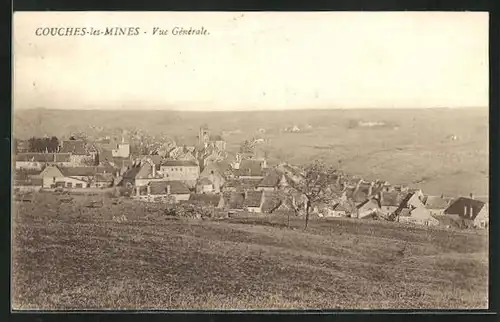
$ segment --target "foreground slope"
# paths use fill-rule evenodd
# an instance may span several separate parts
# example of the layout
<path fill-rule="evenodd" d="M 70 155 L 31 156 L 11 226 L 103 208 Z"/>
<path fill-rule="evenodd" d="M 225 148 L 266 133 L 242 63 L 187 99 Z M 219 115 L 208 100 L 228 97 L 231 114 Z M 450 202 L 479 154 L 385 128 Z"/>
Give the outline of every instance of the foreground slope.
<path fill-rule="evenodd" d="M 145 206 L 106 203 L 104 208 L 80 208 L 75 204 L 57 204 L 51 195 L 33 203 L 17 205 L 14 213 L 13 266 L 13 307 L 21 309 L 127 308 L 132 309 L 204 309 L 343 308 L 487 308 L 487 236 L 485 232 L 467 232 L 409 227 L 397 224 L 344 219 L 314 220 L 306 233 L 302 229 L 303 221 L 294 218 L 291 223 L 293 229 L 285 228 L 285 218 L 233 218 L 217 221 L 174 219 L 161 216 Z M 113 220 L 113 214 L 128 217 L 126 223 Z"/>

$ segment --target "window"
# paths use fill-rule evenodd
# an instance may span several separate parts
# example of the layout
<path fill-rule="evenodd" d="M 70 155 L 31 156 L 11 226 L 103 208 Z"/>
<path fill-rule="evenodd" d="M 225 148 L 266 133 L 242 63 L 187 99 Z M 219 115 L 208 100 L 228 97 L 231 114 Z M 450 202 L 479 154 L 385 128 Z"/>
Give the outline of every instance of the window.
<path fill-rule="evenodd" d="M 67 185 L 68 188 L 72 188 L 72 183 L 70 182 L 68 182 Z"/>
<path fill-rule="evenodd" d="M 83 185 L 80 183 L 78 183 L 74 186 L 76 186 L 76 188 L 83 188 Z"/>

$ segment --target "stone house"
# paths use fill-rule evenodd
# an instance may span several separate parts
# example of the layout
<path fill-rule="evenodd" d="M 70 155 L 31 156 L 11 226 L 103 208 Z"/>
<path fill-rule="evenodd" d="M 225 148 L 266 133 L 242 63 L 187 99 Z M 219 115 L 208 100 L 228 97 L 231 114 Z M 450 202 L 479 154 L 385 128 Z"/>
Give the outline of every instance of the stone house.
<path fill-rule="evenodd" d="M 176 203 L 189 200 L 190 196 L 190 190 L 186 185 L 179 181 L 150 181 L 147 185 L 143 186 L 139 186 L 135 187 L 135 194 L 134 198 L 144 201 L 153 202 L 167 202 L 172 201 Z"/>
<path fill-rule="evenodd" d="M 225 206 L 225 201 L 222 194 L 190 194 L 188 201 L 190 203 L 199 203 L 203 204 L 207 206 L 213 207 L 217 209 L 221 209 Z"/>
<path fill-rule="evenodd" d="M 62 153 L 70 153 L 70 161 L 73 166 L 77 166 L 84 165 L 89 162 L 96 160 L 87 150 L 85 141 L 81 140 L 66 140 L 62 142 L 59 152 Z"/>
<path fill-rule="evenodd" d="M 461 197 L 451 203 L 448 207 L 444 212 L 445 215 L 457 215 L 464 220 L 472 221 L 475 225 L 486 227 L 489 223 L 489 210 L 486 206 L 485 202 L 471 198 L 472 198 Z"/>
<path fill-rule="evenodd" d="M 160 170 L 165 178 L 170 181 L 184 181 L 189 184 L 193 186 L 195 185 L 196 181 L 199 177 L 200 173 L 200 169 L 198 164 L 196 161 L 184 160 L 166 160 L 161 163 Z"/>
<path fill-rule="evenodd" d="M 444 212 L 448 207 L 451 201 L 443 196 L 426 196 L 424 199 L 424 204 L 426 209 L 428 209 L 431 214 L 432 215 L 439 216 L 444 214 Z"/>
<path fill-rule="evenodd" d="M 15 169 L 35 169 L 41 171 L 44 167 L 46 165 L 71 166 L 72 165 L 70 153 L 19 153 L 15 155 Z"/>

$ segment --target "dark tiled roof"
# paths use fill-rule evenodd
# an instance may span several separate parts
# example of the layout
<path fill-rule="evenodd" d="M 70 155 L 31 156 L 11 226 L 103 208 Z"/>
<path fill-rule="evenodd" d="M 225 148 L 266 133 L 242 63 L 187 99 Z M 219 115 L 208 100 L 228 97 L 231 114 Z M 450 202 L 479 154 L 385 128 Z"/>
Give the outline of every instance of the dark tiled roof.
<path fill-rule="evenodd" d="M 181 166 L 197 167 L 198 165 L 195 161 L 189 160 L 166 160 L 161 163 L 161 166 L 178 166 L 183 167 Z"/>
<path fill-rule="evenodd" d="M 380 192 L 381 200 L 381 205 L 384 206 L 389 206 L 398 207 L 401 203 L 403 200 L 403 196 L 401 193 L 395 192 Z"/>
<path fill-rule="evenodd" d="M 63 141 L 62 146 L 60 152 L 63 153 L 71 153 L 77 155 L 84 155 L 88 154 L 85 148 L 85 142 L 80 140 L 66 140 L 68 141 Z"/>
<path fill-rule="evenodd" d="M 151 191 L 151 194 L 155 195 L 159 195 L 166 194 L 168 189 L 167 189 L 169 185 L 170 187 L 170 193 L 173 194 L 189 194 L 190 192 L 187 186 L 181 182 L 179 181 L 154 181 L 149 183 Z"/>
<path fill-rule="evenodd" d="M 239 168 L 236 172 L 237 175 L 242 176 L 261 176 L 263 175 L 262 166 L 262 161 L 256 160 L 242 160 L 240 164 Z"/>
<path fill-rule="evenodd" d="M 32 161 L 39 162 L 70 162 L 70 158 L 71 154 L 67 153 L 19 153 L 17 154 L 16 155 L 16 161 L 23 161 L 28 162 Z"/>
<path fill-rule="evenodd" d="M 277 187 L 279 183 L 281 178 L 280 174 L 275 171 L 272 171 L 269 173 L 259 182 L 258 187 Z"/>
<path fill-rule="evenodd" d="M 481 201 L 463 197 L 461 197 L 456 200 L 450 204 L 450 205 L 444 212 L 445 214 L 454 215 L 458 215 L 461 217 L 465 217 L 474 220 L 479 213 L 485 205 L 485 203 Z"/>
<path fill-rule="evenodd" d="M 444 199 L 446 198 L 442 198 L 439 196 L 427 196 L 424 203 L 426 208 L 429 209 L 446 209 L 449 205 L 449 200 Z"/>
<path fill-rule="evenodd" d="M 143 159 L 149 159 L 156 165 L 158 165 L 162 163 L 162 156 L 158 155 L 141 155 L 140 158 Z"/>
<path fill-rule="evenodd" d="M 111 173 L 97 173 L 95 176 L 97 182 L 113 182 L 114 178 L 113 174 Z"/>
<path fill-rule="evenodd" d="M 403 209 L 408 207 L 408 203 L 415 193 L 407 193 L 404 198 L 402 198 L 400 205 L 399 203 L 399 208 Z"/>
<path fill-rule="evenodd" d="M 55 153 L 55 162 L 70 162 L 71 160 L 71 154 L 67 153 Z"/>
<path fill-rule="evenodd" d="M 216 207 L 218 206 L 221 198 L 221 195 L 215 194 L 191 194 L 189 198 L 189 202 L 199 202 L 208 205 Z"/>
<path fill-rule="evenodd" d="M 148 163 L 140 165 L 133 166 L 127 170 L 123 176 L 124 179 L 140 179 L 147 178 L 152 172 L 151 166 Z"/>
<path fill-rule="evenodd" d="M 197 183 L 201 185 L 211 185 L 212 183 L 213 182 L 209 179 L 205 177 L 201 178 L 200 178 Z"/>
<path fill-rule="evenodd" d="M 263 195 L 263 192 L 261 191 L 247 191 L 246 194 L 243 205 L 245 207 L 260 207 Z"/>
<path fill-rule="evenodd" d="M 34 175 L 38 175 L 42 172 L 40 170 L 34 169 L 26 169 L 24 170 L 15 170 L 14 175 L 15 178 L 26 178 L 26 179 Z"/>
<path fill-rule="evenodd" d="M 261 180 L 262 179 L 235 179 L 226 181 L 224 186 L 229 188 L 242 189 L 252 189 L 256 188 Z"/>
<path fill-rule="evenodd" d="M 374 199 L 368 199 L 364 201 L 357 205 L 356 208 L 359 209 L 366 205 L 367 204 L 371 202 L 372 202 L 378 206 L 380 206 L 380 202 L 379 204 L 378 200 Z"/>
<path fill-rule="evenodd" d="M 362 202 L 368 200 L 368 196 L 367 192 L 360 189 L 358 191 L 354 190 L 352 194 L 352 200 L 355 202 Z"/>
<path fill-rule="evenodd" d="M 244 208 L 243 207 L 243 206 L 245 198 L 244 193 L 236 192 L 234 192 L 230 194 L 230 196 L 228 202 L 229 209 L 239 210 Z"/>
<path fill-rule="evenodd" d="M 111 150 L 103 149 L 102 150 L 98 152 L 99 160 L 101 162 L 105 161 L 109 161 L 111 162 L 113 161 L 113 157 L 112 152 Z"/>
<path fill-rule="evenodd" d="M 58 169 L 60 169 L 63 175 L 67 177 L 82 176 L 94 176 L 97 174 L 102 174 L 106 173 L 111 175 L 116 171 L 114 168 L 110 167 L 61 167 Z"/>

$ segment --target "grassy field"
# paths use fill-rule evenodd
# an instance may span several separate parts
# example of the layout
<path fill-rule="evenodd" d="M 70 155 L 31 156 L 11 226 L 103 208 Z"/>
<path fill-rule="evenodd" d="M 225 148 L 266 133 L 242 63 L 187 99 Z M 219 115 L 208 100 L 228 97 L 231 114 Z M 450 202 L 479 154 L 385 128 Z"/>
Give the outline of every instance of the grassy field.
<path fill-rule="evenodd" d="M 291 228 L 285 228 L 286 219 L 281 217 L 231 218 L 220 220 L 201 220 L 168 218 L 152 207 L 126 202 L 116 205 L 105 199 L 104 208 L 84 208 L 85 198 L 76 196 L 72 203 L 57 202 L 59 197 L 46 194 L 37 196 L 34 203 L 15 204 L 13 215 L 13 308 L 18 309 L 98 309 L 113 308 L 136 309 L 267 309 L 336 308 L 340 309 L 425 308 L 487 308 L 488 272 L 487 232 L 481 231 L 459 231 L 406 226 L 400 224 L 348 219 L 314 219 L 306 232 L 302 231 L 303 223 L 300 218 L 292 219 Z"/>
<path fill-rule="evenodd" d="M 341 167 L 348 173 L 362 176 L 367 179 L 383 179 L 395 184 L 404 184 L 421 188 L 428 194 L 457 196 L 472 193 L 479 196 L 488 194 L 489 169 L 488 162 L 488 108 L 459 109 L 389 109 L 321 110 L 250 112 L 189 112 L 167 111 L 95 111 L 17 110 L 14 114 L 14 136 L 27 139 L 31 135 L 48 135 L 67 136 L 74 131 L 83 131 L 90 134 L 98 134 L 91 126 L 102 127 L 99 134 L 120 134 L 122 129 L 140 129 L 152 135 L 163 133 L 173 136 L 195 136 L 200 125 L 206 123 L 214 132 L 239 131 L 225 136 L 229 150 L 237 151 L 242 141 L 251 138 L 259 128 L 267 130 L 263 136 L 270 142 L 261 148 L 269 151 L 270 163 L 277 160 L 285 160 L 299 165 L 319 159 L 337 165 L 341 160 Z M 355 125 L 359 122 L 383 122 L 385 126 L 375 127 L 365 127 Z M 303 131 L 296 133 L 287 133 L 280 130 L 298 125 Z M 458 140 L 451 140 L 450 136 L 456 136 Z"/>

